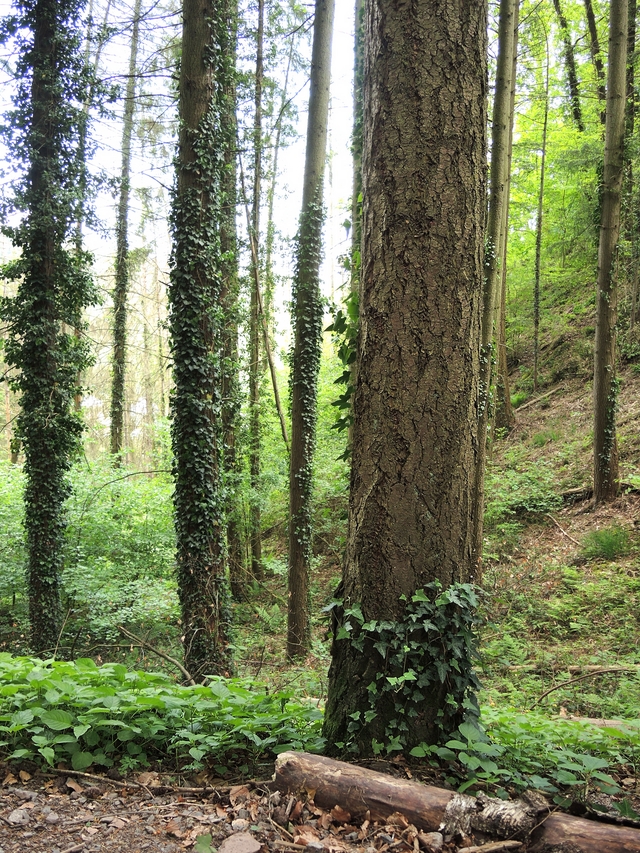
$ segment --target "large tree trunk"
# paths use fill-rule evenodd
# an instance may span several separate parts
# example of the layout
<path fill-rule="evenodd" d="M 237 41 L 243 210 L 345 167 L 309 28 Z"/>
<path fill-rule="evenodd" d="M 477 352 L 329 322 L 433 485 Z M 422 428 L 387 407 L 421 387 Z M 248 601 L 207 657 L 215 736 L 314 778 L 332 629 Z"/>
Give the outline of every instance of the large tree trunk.
<path fill-rule="evenodd" d="M 309 583 L 312 537 L 311 505 L 313 456 L 315 445 L 318 376 L 321 350 L 323 310 L 319 280 L 323 221 L 323 185 L 326 151 L 331 65 L 331 54 L 335 0 L 316 0 L 311 70 L 311 81 L 302 205 L 297 242 L 296 268 L 292 291 L 292 320 L 294 339 L 291 357 L 291 425 L 289 541 L 288 620 L 287 653 L 291 659 L 306 654 L 310 644 L 309 606 Z"/>
<path fill-rule="evenodd" d="M 480 520 L 474 492 L 480 440 L 478 432 L 479 364 L 485 207 L 486 61 L 487 10 L 484 3 L 454 4 L 438 0 L 407 6 L 388 0 L 373 0 L 365 9 L 363 192 L 364 197 L 359 359 L 355 401 L 348 539 L 343 577 L 345 610 L 359 603 L 365 620 L 402 618 L 406 598 L 436 579 L 444 585 L 478 580 L 480 555 L 476 549 Z M 351 740 L 352 714 L 369 709 L 368 676 L 382 661 L 373 648 L 369 658 L 335 633 L 324 731 L 330 746 Z M 410 743 L 435 738 L 436 719 L 446 696 L 436 689 L 423 705 L 420 720 L 411 720 Z M 360 729 L 358 747 L 371 751 L 371 737 L 383 740 L 387 715 L 383 713 Z"/>
<path fill-rule="evenodd" d="M 636 853 L 640 848 L 640 833 L 637 829 L 613 826 L 558 813 L 550 815 L 544 797 L 528 791 L 519 801 L 501 801 L 496 798 L 467 796 L 315 755 L 287 752 L 279 755 L 276 761 L 275 788 L 286 793 L 310 795 L 318 807 L 329 810 L 338 805 L 356 819 L 383 820 L 398 812 L 418 829 L 429 832 L 438 830 L 453 835 L 459 833 L 473 838 L 476 833 L 482 834 L 476 843 L 482 844 L 487 836 L 532 841 L 531 852 L 562 851 L 569 853 Z"/>
<path fill-rule="evenodd" d="M 264 0 L 258 0 L 258 20 L 256 36 L 256 56 L 253 139 L 254 155 L 253 192 L 251 224 L 251 236 L 256 253 L 252 257 L 252 277 L 249 324 L 249 462 L 251 487 L 250 518 L 251 572 L 255 579 L 263 579 L 260 496 L 261 450 L 260 383 L 261 376 L 259 282 L 260 215 L 262 166 L 262 102 L 263 68 Z"/>
<path fill-rule="evenodd" d="M 626 67 L 628 24 L 628 0 L 611 0 L 610 11 L 609 60 L 608 66 L 603 195 L 598 260 L 594 370 L 594 498 L 596 503 L 616 497 L 619 488 L 616 431 L 615 425 L 618 389 L 616 375 L 616 351 L 617 293 L 615 264 L 619 234 L 624 151 Z"/>
<path fill-rule="evenodd" d="M 130 187 L 131 151 L 134 112 L 141 0 L 136 0 L 133 13 L 133 24 L 130 49 L 129 68 L 124 107 L 119 201 L 116 228 L 116 245 L 113 334 L 110 441 L 110 451 L 116 465 L 120 465 L 123 444 L 124 422 L 127 304 L 129 284 L 128 229 Z"/>
<path fill-rule="evenodd" d="M 175 485 L 174 500 L 177 542 L 177 570 L 185 664 L 194 679 L 229 672 L 228 625 L 228 593 L 225 572 L 225 517 L 224 513 L 222 393 L 223 389 L 224 318 L 221 312 L 224 264 L 221 248 L 225 177 L 225 153 L 233 143 L 233 128 L 226 119 L 229 88 L 234 72 L 230 0 L 184 0 L 182 54 L 179 84 L 180 126 L 176 187 L 172 215 L 174 241 L 170 283 L 170 321 L 175 388 L 172 398 L 173 417 L 172 434 Z"/>

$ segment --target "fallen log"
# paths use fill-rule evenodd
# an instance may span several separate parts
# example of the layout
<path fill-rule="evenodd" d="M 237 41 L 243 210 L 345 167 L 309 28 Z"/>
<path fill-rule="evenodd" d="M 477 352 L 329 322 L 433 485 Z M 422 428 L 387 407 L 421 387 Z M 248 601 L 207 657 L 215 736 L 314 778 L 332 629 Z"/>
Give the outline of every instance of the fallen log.
<path fill-rule="evenodd" d="M 546 799 L 536 792 L 526 792 L 520 800 L 506 802 L 480 795 L 476 798 L 409 780 L 398 778 L 324 757 L 304 753 L 284 752 L 276 759 L 274 785 L 279 791 L 297 795 L 304 793 L 320 807 L 329 811 L 338 805 L 356 819 L 383 820 L 400 811 L 416 828 L 430 832 L 440 830 L 447 834 L 473 837 L 475 833 L 507 839 L 530 841 L 533 853 L 640 853 L 640 830 L 601 823 L 558 813 L 549 814 Z"/>

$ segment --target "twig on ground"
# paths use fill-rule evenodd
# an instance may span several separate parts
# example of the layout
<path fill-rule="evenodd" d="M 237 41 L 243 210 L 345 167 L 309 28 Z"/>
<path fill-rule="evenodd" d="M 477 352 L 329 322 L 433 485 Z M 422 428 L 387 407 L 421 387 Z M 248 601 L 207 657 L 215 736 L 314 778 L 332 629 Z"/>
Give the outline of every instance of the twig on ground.
<path fill-rule="evenodd" d="M 556 690 L 573 684 L 589 678 L 604 674 L 624 672 L 625 671 L 637 671 L 637 667 L 613 667 L 611 668 L 604 668 L 569 680 L 553 686 L 547 690 L 530 706 L 530 710 L 540 703 L 547 695 Z"/>
<path fill-rule="evenodd" d="M 166 660 L 176 666 L 184 676 L 189 685 L 195 686 L 196 682 L 186 668 L 176 659 L 164 652 L 156 648 L 144 640 L 123 627 L 118 625 L 118 628 L 125 636 L 139 644 L 144 648 L 146 648 L 158 656 Z"/>
<path fill-rule="evenodd" d="M 509 850 L 514 850 L 523 846 L 522 842 L 510 840 L 505 841 L 491 842 L 483 845 L 464 848 L 464 853 L 498 853 L 498 851 Z"/>
<path fill-rule="evenodd" d="M 562 533 L 564 535 L 573 543 L 580 547 L 581 543 L 579 542 L 570 535 L 559 523 L 550 513 L 546 513 L 545 515 L 550 518 Z"/>

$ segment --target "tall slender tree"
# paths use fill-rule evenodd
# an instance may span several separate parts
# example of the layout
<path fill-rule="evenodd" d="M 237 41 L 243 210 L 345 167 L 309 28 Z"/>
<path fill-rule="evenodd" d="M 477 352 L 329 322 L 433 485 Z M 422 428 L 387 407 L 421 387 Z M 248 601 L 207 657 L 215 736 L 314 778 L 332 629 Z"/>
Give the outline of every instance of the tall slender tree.
<path fill-rule="evenodd" d="M 28 551 L 27 574 L 32 648 L 36 653 L 55 652 L 61 629 L 60 581 L 66 521 L 63 507 L 70 488 L 66 477 L 83 425 L 72 409 L 77 376 L 87 363 L 88 350 L 85 341 L 68 330 L 83 329 L 82 312 L 93 296 L 86 253 L 69 251 L 79 182 L 77 150 L 79 114 L 86 83 L 86 68 L 81 55 L 77 25 L 83 6 L 78 0 L 24 0 L 16 4 L 14 31 L 21 33 L 17 69 L 18 85 L 14 111 L 7 129 L 17 170 L 23 169 L 24 178 L 16 191 L 16 206 L 24 212 L 23 222 L 11 231 L 13 243 L 22 251 L 17 261 L 3 267 L 3 277 L 18 280 L 17 296 L 2 301 L 2 316 L 9 322 L 6 362 L 18 371 L 13 386 L 21 394 L 17 433 L 25 450 L 25 525 Z"/>
<path fill-rule="evenodd" d="M 549 39 L 546 25 L 541 21 L 545 38 L 545 56 L 543 94 L 543 118 L 538 191 L 538 200 L 536 222 L 536 242 L 534 272 L 534 290 L 533 313 L 534 334 L 533 375 L 533 384 L 534 390 L 538 390 L 540 305 L 542 246 L 544 203 L 545 175 L 546 166 L 549 104 L 550 54 Z"/>
<path fill-rule="evenodd" d="M 224 263 L 221 246 L 221 231 L 224 226 L 225 151 L 234 144 L 233 125 L 228 122 L 228 100 L 233 69 L 233 29 L 230 0 L 184 0 L 182 47 L 179 82 L 180 126 L 172 216 L 173 244 L 169 293 L 171 342 L 174 366 L 174 380 L 172 437 L 175 487 L 174 500 L 177 541 L 177 571 L 185 662 L 194 679 L 230 671 L 230 653 L 228 643 L 228 584 L 226 579 L 222 408 L 225 319 L 223 315 Z"/>
<path fill-rule="evenodd" d="M 475 498 L 478 443 L 479 365 L 485 211 L 487 4 L 437 0 L 402 5 L 394 0 L 372 0 L 365 4 L 363 223 L 359 360 L 356 385 L 348 537 L 343 576 L 344 602 L 336 617 L 324 731 L 330 750 L 341 742 L 371 753 L 374 739 L 385 742 L 393 718 L 401 726 L 406 748 L 438 737 L 438 722 L 447 725 L 463 715 L 462 701 L 448 706 L 451 684 L 441 642 L 420 649 L 421 667 L 440 666 L 441 676 L 414 684 L 421 698 L 411 719 L 396 716 L 394 696 L 368 689 L 385 665 L 386 652 L 361 635 L 362 645 L 351 641 L 349 631 L 358 632 L 346 614 L 361 615 L 366 625 L 388 624 L 402 636 L 407 601 L 435 579 L 444 586 L 478 579 L 480 554 L 475 551 L 480 520 Z M 399 687 L 406 674 L 401 667 L 388 673 Z"/>
<path fill-rule="evenodd" d="M 589 46 L 597 80 L 597 84 L 598 98 L 602 106 L 600 114 L 601 123 L 605 124 L 605 111 L 606 89 L 604 63 L 603 63 L 596 20 L 593 8 L 592 0 L 584 0 L 585 10 L 589 34 Z"/>
<path fill-rule="evenodd" d="M 326 153 L 331 64 L 331 55 L 335 0 L 316 0 L 305 165 L 301 213 L 297 238 L 296 263 L 292 296 L 292 321 L 294 336 L 291 358 L 291 425 L 289 543 L 289 587 L 287 654 L 291 658 L 299 657 L 308 650 L 310 643 L 309 608 L 309 582 L 312 538 L 311 519 L 312 473 L 317 407 L 317 383 L 320 360 L 323 312 L 319 282 L 323 221 L 323 184 Z"/>
<path fill-rule="evenodd" d="M 254 249 L 251 260 L 252 270 L 249 327 L 249 403 L 250 411 L 249 434 L 249 461 L 251 485 L 250 522 L 251 574 L 258 579 L 263 578 L 260 497 L 261 441 L 260 392 L 261 379 L 260 336 L 261 327 L 259 286 L 260 276 L 259 254 L 260 248 L 260 224 L 262 165 L 262 97 L 264 70 L 264 28 L 265 0 L 258 0 L 256 39 L 256 54 L 253 141 L 254 148 L 253 189 L 251 224 L 251 237 Z"/>
<path fill-rule="evenodd" d="M 127 301 L 129 289 L 129 250 L 128 231 L 131 176 L 131 151 L 133 131 L 139 35 L 141 8 L 141 0 L 135 0 L 134 7 L 128 73 L 124 105 L 120 181 L 116 228 L 116 243 L 113 332 L 110 437 L 110 450 L 116 465 L 121 463 L 124 432 L 125 387 L 127 324 Z"/>
<path fill-rule="evenodd" d="M 603 190 L 598 260 L 594 365 L 594 498 L 596 503 L 616 497 L 619 489 L 616 432 L 616 415 L 618 384 L 616 376 L 616 337 L 617 303 L 616 258 L 620 227 L 621 194 L 624 156 L 626 70 L 628 25 L 628 0 L 611 0 L 609 24 L 609 58 L 608 63 Z"/>

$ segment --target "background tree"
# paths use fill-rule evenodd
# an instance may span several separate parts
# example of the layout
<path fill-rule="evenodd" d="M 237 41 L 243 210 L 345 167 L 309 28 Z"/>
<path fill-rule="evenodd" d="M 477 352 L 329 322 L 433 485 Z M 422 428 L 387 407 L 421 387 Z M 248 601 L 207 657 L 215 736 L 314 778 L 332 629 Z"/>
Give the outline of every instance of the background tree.
<path fill-rule="evenodd" d="M 316 0 L 303 195 L 296 250 L 296 262 L 292 293 L 292 321 L 294 338 L 291 356 L 291 427 L 289 539 L 289 592 L 287 653 L 290 659 L 304 654 L 310 645 L 309 611 L 309 580 L 312 532 L 311 528 L 312 472 L 317 412 L 317 382 L 320 362 L 323 310 L 319 285 L 323 220 L 323 187 L 331 72 L 331 51 L 335 0 Z"/>
<path fill-rule="evenodd" d="M 82 311 L 94 296 L 85 253 L 67 250 L 74 218 L 79 172 L 77 154 L 79 115 L 85 89 L 85 66 L 80 54 L 77 24 L 83 6 L 76 0 L 28 0 L 19 4 L 12 26 L 24 35 L 19 42 L 18 88 L 9 139 L 17 168 L 22 169 L 25 177 L 16 191 L 16 206 L 25 213 L 22 223 L 10 232 L 14 246 L 22 250 L 19 259 L 3 268 L 3 276 L 19 281 L 16 297 L 2 300 L 2 313 L 10 328 L 5 361 L 18 371 L 13 383 L 21 395 L 17 434 L 25 451 L 25 525 L 28 553 L 27 572 L 32 650 L 41 653 L 55 650 L 61 627 L 60 581 L 65 530 L 64 504 L 69 492 L 67 475 L 83 426 L 71 409 L 79 371 L 88 363 L 86 343 L 68 330 L 82 329 Z"/>
<path fill-rule="evenodd" d="M 609 26 L 609 58 L 608 62 L 604 170 L 601 220 L 598 259 L 594 369 L 594 498 L 596 503 L 615 497 L 619 489 L 618 474 L 618 460 L 615 425 L 618 388 L 616 373 L 616 333 L 617 309 L 616 254 L 620 230 L 620 215 L 624 152 L 626 72 L 628 21 L 628 0 L 611 0 Z"/>
<path fill-rule="evenodd" d="M 224 265 L 221 248 L 221 231 L 224 227 L 225 152 L 234 144 L 233 125 L 228 122 L 227 99 L 232 88 L 234 27 L 229 0 L 184 0 L 182 51 L 179 82 L 180 129 L 172 219 L 174 242 L 169 293 L 171 341 L 174 363 L 174 381 L 172 439 L 174 462 L 178 592 L 181 606 L 185 665 L 195 678 L 228 672 L 231 664 L 228 643 L 228 598 L 225 553 L 222 398 L 225 319 L 223 315 Z"/>
<path fill-rule="evenodd" d="M 125 391 L 127 313 L 127 300 L 129 288 L 129 250 L 128 231 L 131 170 L 131 147 L 133 131 L 137 69 L 137 61 L 141 8 L 141 0 L 135 0 L 133 16 L 128 76 L 125 95 L 121 149 L 122 153 L 116 232 L 115 284 L 113 298 L 114 307 L 113 326 L 113 341 L 110 438 L 112 455 L 116 464 L 120 464 L 123 442 Z"/>
<path fill-rule="evenodd" d="M 481 522 L 474 498 L 478 438 L 479 360 L 485 206 L 484 177 L 486 125 L 485 99 L 487 11 L 485 3 L 453 5 L 435 0 L 407 7 L 388 0 L 373 0 L 365 10 L 364 135 L 363 170 L 363 252 L 361 278 L 360 347 L 354 409 L 353 455 L 347 548 L 343 573 L 345 614 L 359 608 L 365 623 L 383 619 L 393 625 L 403 618 L 406 599 L 437 579 L 446 587 L 457 581 L 478 580 L 477 525 Z M 355 742 L 364 752 L 371 752 L 373 738 L 384 742 L 394 707 L 388 696 L 372 696 L 376 707 L 372 711 L 368 688 L 385 657 L 370 643 L 361 651 L 345 636 L 347 619 L 338 617 L 335 628 L 324 731 L 329 744 Z M 449 685 L 447 676 L 424 691 L 420 713 L 408 722 L 406 746 L 437 738 L 438 721 L 443 722 Z M 361 723 L 355 736 L 349 727 L 359 712 Z"/>

